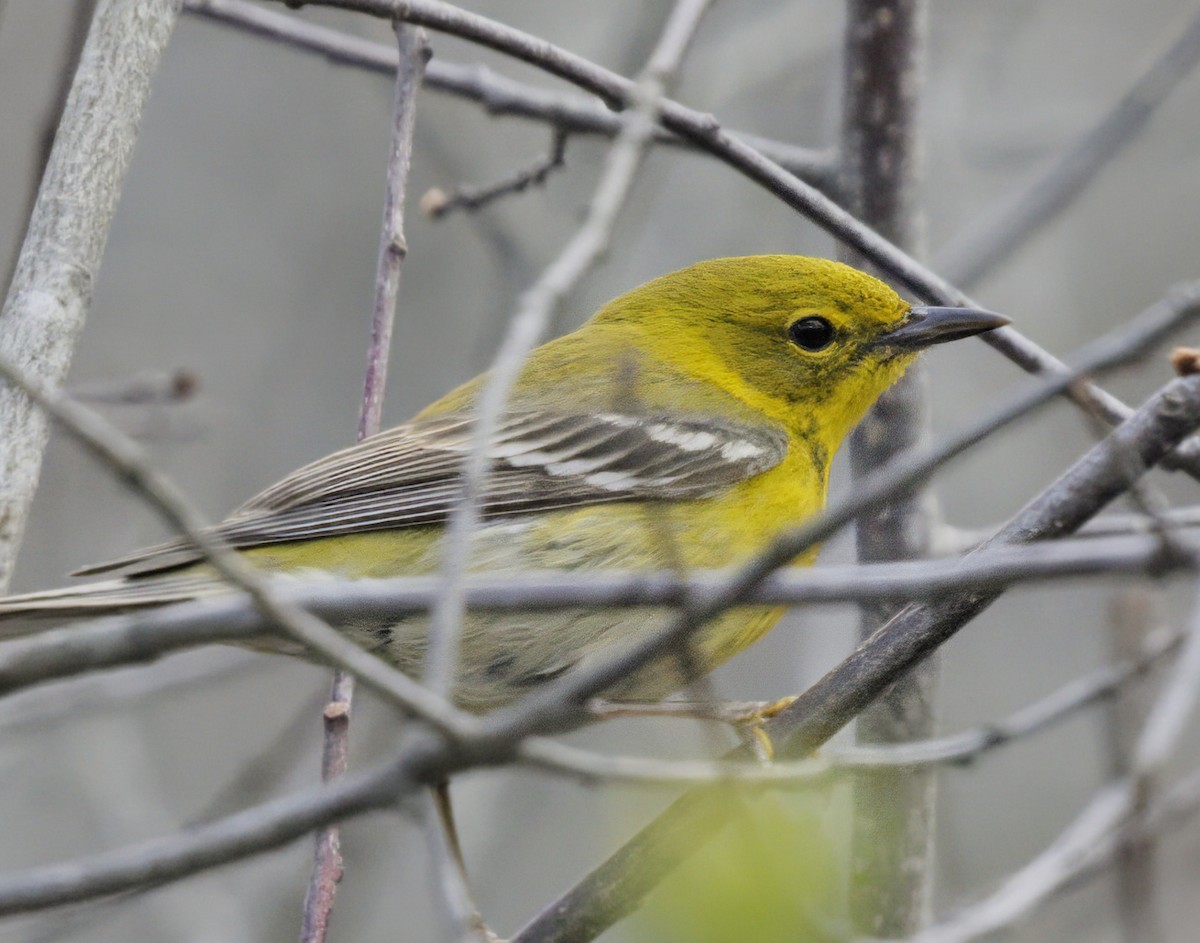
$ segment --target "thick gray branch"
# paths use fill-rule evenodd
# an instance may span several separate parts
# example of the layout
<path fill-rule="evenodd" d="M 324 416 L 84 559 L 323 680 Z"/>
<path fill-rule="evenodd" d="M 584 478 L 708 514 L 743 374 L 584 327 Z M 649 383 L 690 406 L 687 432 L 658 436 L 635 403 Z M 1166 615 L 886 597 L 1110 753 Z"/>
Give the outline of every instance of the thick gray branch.
<path fill-rule="evenodd" d="M 75 76 L 0 319 L 0 358 L 53 387 L 62 385 L 88 310 L 107 237 L 153 78 L 178 14 L 176 0 L 105 0 L 98 6 Z M 8 583 L 36 485 L 48 428 L 45 416 L 15 386 L 0 386 L 0 570 L 0 590 Z"/>
<path fill-rule="evenodd" d="M 926 13 L 924 0 L 848 0 L 844 45 L 844 101 L 839 190 L 854 214 L 915 257 L 924 255 L 917 190 L 919 181 L 918 119 Z M 935 778 L 926 771 L 894 768 L 861 773 L 854 781 L 854 833 L 851 852 L 850 919 L 858 932 L 892 938 L 912 933 L 926 920 L 931 885 Z M 851 437 L 849 451 L 854 476 L 860 479 L 929 438 L 928 395 L 922 366 L 917 364 L 875 404 Z M 895 743 L 930 737 L 934 728 L 937 660 L 932 657 L 897 682 L 856 720 L 856 738 L 863 744 Z M 857 554 L 864 561 L 913 558 L 928 555 L 934 509 L 930 498 L 918 489 L 861 516 L 856 523 Z M 865 639 L 895 612 L 895 600 L 883 600 L 862 606 L 860 634 Z M 842 249 L 842 260 L 861 267 L 861 255 Z"/>

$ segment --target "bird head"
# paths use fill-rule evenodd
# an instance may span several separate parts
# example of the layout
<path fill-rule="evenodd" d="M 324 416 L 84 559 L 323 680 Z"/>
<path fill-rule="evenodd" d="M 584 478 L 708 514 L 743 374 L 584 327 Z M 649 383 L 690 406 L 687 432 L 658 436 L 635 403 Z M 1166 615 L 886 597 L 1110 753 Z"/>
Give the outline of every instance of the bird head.
<path fill-rule="evenodd" d="M 833 449 L 924 348 L 988 331 L 1008 323 L 1007 318 L 978 309 L 913 306 L 881 281 L 844 264 L 824 259 L 782 255 L 711 259 L 656 279 L 611 302 L 596 315 L 596 324 L 618 323 L 642 332 L 656 355 L 673 363 L 685 376 L 702 373 L 751 408 L 765 413 L 796 432 L 815 433 Z"/>

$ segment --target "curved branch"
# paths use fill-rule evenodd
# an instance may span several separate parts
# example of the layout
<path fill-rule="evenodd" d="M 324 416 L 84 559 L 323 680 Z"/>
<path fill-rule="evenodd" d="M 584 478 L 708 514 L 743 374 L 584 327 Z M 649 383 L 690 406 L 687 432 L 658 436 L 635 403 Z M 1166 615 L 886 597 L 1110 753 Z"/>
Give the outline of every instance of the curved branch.
<path fill-rule="evenodd" d="M 924 299 L 942 305 L 979 307 L 962 291 L 867 226 L 819 190 L 796 177 L 749 144 L 724 130 L 713 115 L 697 111 L 667 98 L 659 103 L 660 124 L 720 159 L 773 194 Z M 466 39 L 513 57 L 594 93 L 617 111 L 638 100 L 635 82 L 530 34 L 437 0 L 304 0 L 308 3 L 354 10 L 385 18 L 398 18 Z M 1027 372 L 1059 378 L 1068 370 L 1063 362 L 1009 325 L 981 335 L 981 339 Z M 1113 425 L 1133 416 L 1132 408 L 1092 382 L 1083 382 L 1064 387 L 1063 392 L 1093 414 Z M 1194 439 L 1163 464 L 1200 478 L 1200 440 Z"/>
<path fill-rule="evenodd" d="M 565 133 L 615 137 L 628 121 L 627 116 L 611 111 L 596 100 L 577 95 L 553 92 L 500 75 L 482 64 L 465 65 L 434 58 L 427 67 L 423 86 L 429 90 L 454 95 L 482 105 L 489 115 L 518 117 L 545 123 Z M 184 0 L 185 11 L 321 56 L 331 62 L 391 76 L 396 70 L 398 61 L 394 48 L 256 6 L 244 0 Z M 825 190 L 831 187 L 836 170 L 833 150 L 803 147 L 742 132 L 733 132 L 794 174 Z M 658 127 L 653 134 L 654 143 L 697 151 L 696 145 Z"/>

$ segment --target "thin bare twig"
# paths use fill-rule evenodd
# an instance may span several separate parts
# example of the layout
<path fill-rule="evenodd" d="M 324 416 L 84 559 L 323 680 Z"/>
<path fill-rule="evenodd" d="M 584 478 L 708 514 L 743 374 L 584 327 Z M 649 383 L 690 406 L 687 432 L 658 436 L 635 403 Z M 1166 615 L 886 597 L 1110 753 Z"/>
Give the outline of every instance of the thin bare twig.
<path fill-rule="evenodd" d="M 387 167 L 382 232 L 378 257 L 372 324 L 357 437 L 360 441 L 380 432 L 389 356 L 403 261 L 408 252 L 404 232 L 404 212 L 411 159 L 417 92 L 431 52 L 423 31 L 398 19 L 395 23 L 399 66 L 396 75 L 392 114 L 392 132 Z M 344 873 L 340 849 L 340 830 L 331 824 L 317 834 L 313 868 L 303 907 L 301 943 L 324 943 L 338 885 Z M 328 702 L 323 711 L 324 739 L 321 764 L 322 780 L 329 782 L 345 774 L 349 756 L 349 730 L 354 688 L 354 675 L 339 669 L 332 680 Z"/>
<path fill-rule="evenodd" d="M 563 167 L 568 136 L 562 129 L 554 129 L 550 151 L 531 165 L 493 184 L 476 187 L 461 185 L 449 193 L 437 188 L 429 190 L 420 201 L 420 210 L 434 219 L 440 219 L 457 210 L 475 211 L 503 197 L 523 192 L 531 186 L 542 186 L 552 172 Z"/>
<path fill-rule="evenodd" d="M 1164 560 L 1158 540 L 1145 534 L 1090 540 L 1068 540 L 1020 548 L 996 546 L 958 561 L 945 560 L 780 570 L 765 578 L 739 598 L 745 604 L 806 605 L 893 598 L 930 599 L 948 594 L 997 591 L 1010 585 L 1091 575 L 1157 577 L 1190 566 L 1190 554 L 1200 548 L 1200 540 L 1193 535 L 1179 538 L 1188 555 Z M 0 696 L 81 673 L 150 662 L 173 652 L 202 645 L 247 643 L 273 630 L 273 624 L 243 596 L 227 594 L 36 633 L 0 646 Z M 532 572 L 518 576 L 473 576 L 464 585 L 465 599 L 473 609 L 544 611 L 569 607 L 705 605 L 725 598 L 736 572 L 653 573 L 608 571 L 571 574 L 569 581 L 559 572 Z M 396 618 L 427 612 L 437 601 L 441 584 L 435 576 L 388 579 L 274 583 L 273 589 L 278 597 L 333 622 Z"/>
<path fill-rule="evenodd" d="M 1097 792 L 1078 816 L 1042 854 L 1008 878 L 995 894 L 944 922 L 938 923 L 911 938 L 911 943 L 962 943 L 1016 922 L 1079 870 L 1095 861 L 1094 855 L 1103 837 L 1112 834 L 1127 816 L 1132 800 L 1132 787 L 1127 779 L 1107 785 Z"/>
<path fill-rule="evenodd" d="M 588 782 L 609 780 L 662 786 L 695 785 L 723 780 L 750 783 L 796 783 L 815 779 L 836 771 L 967 765 L 978 761 L 993 750 L 1037 734 L 1070 718 L 1086 708 L 1119 695 L 1129 682 L 1140 678 L 1178 648 L 1182 637 L 1175 632 L 1155 635 L 1127 659 L 1074 680 L 1041 699 L 1027 705 L 1006 718 L 935 739 L 904 743 L 825 748 L 817 757 L 807 760 L 777 761 L 765 766 L 736 761 L 662 761 L 637 757 L 600 755 L 541 738 L 528 738 L 520 747 L 519 761 L 558 774 L 573 774 Z M 665 709 L 673 702 L 661 702 Z"/>
<path fill-rule="evenodd" d="M 766 766 L 736 762 L 664 762 L 637 757 L 603 756 L 538 738 L 523 741 L 516 760 L 524 764 L 588 781 L 611 780 L 654 785 L 690 785 L 718 779 L 776 783 L 805 781 L 836 770 L 910 766 L 959 765 L 975 762 L 989 752 L 1038 733 L 1121 691 L 1132 680 L 1141 677 L 1179 646 L 1179 634 L 1158 633 L 1128 658 L 1068 683 L 1047 696 L 1020 709 L 1007 718 L 932 740 L 872 747 L 841 747 L 824 750 L 817 760 L 781 762 Z M 285 728 L 256 761 L 252 771 L 245 771 L 223 789 L 193 821 L 197 825 L 222 813 L 230 798 L 243 795 L 245 783 L 261 779 L 263 768 L 280 768 L 280 755 L 293 753 L 299 729 L 294 723 Z M 153 625 L 144 630 L 152 636 L 157 630 Z"/>
<path fill-rule="evenodd" d="M 1081 538 L 1098 538 L 1119 535 L 1146 533 L 1148 528 L 1145 515 L 1133 513 L 1112 513 L 1099 516 L 1079 530 L 1075 536 Z M 954 556 L 976 548 L 996 531 L 996 526 L 977 528 L 961 528 L 944 525 L 939 529 L 932 553 L 937 556 Z M 1160 516 L 1175 535 L 1182 528 L 1194 528 L 1200 526 L 1200 506 L 1192 505 L 1165 510 Z"/>
<path fill-rule="evenodd" d="M 28 912 L 168 882 L 249 855 L 256 854 L 288 843 L 327 823 L 391 805 L 410 772 L 410 764 L 394 760 L 345 777 L 330 785 L 311 788 L 252 808 L 226 818 L 165 837 L 67 863 L 38 868 L 0 880 L 0 915 Z"/>
<path fill-rule="evenodd" d="M 403 262 L 408 251 L 404 231 L 404 217 L 409 169 L 411 164 L 415 118 L 416 95 L 431 53 L 424 31 L 397 21 L 395 25 L 400 66 L 397 73 L 393 103 L 393 125 L 387 168 L 382 233 L 378 258 L 372 328 L 358 432 L 358 439 L 365 439 L 380 432 L 383 401 L 392 333 Z"/>
<path fill-rule="evenodd" d="M 1200 313 L 1200 281 L 1176 285 L 1162 298 L 1132 318 L 1122 327 L 1084 345 L 1070 358 L 1076 365 L 1075 376 L 1091 375 L 1143 359 L 1171 335 L 1192 325 Z M 996 527 L 965 530 L 943 526 L 939 528 L 932 550 L 940 556 L 973 549 L 995 533 Z M 1077 535 L 1084 536 L 1147 531 L 1147 520 L 1145 514 L 1133 515 L 1108 514 L 1087 523 Z M 1159 509 L 1154 512 L 1154 526 L 1174 532 L 1180 527 L 1200 523 L 1200 516 L 1191 509 Z"/>
<path fill-rule="evenodd" d="M 439 814 L 435 792 L 426 790 L 421 804 L 420 823 L 430 861 L 430 879 L 450 932 L 449 937 L 457 943 L 488 943 L 489 938 L 483 927 L 463 872 L 456 857 L 456 851 L 451 845 L 451 837 Z"/>
<path fill-rule="evenodd" d="M 1142 815 L 1125 822 L 1101 838 L 1093 854 L 1051 892 L 1047 900 L 1058 894 L 1072 890 L 1108 872 L 1113 856 L 1131 844 L 1156 839 L 1169 834 L 1167 828 L 1200 812 L 1200 769 L 1195 769 L 1165 790 L 1161 798 Z"/>
<path fill-rule="evenodd" d="M 336 890 L 344 875 L 344 864 L 340 849 L 340 828 L 336 823 L 324 826 L 315 836 L 312 869 L 302 906 L 301 943 L 321 943 L 325 940 L 336 897 Z M 348 767 L 349 747 L 349 727 L 353 693 L 353 675 L 337 670 L 331 683 L 329 696 L 322 713 L 323 739 L 321 758 L 321 776 L 323 782 L 332 782 L 344 775 Z"/>
<path fill-rule="evenodd" d="M 1176 632 L 1164 632 L 1150 637 L 1138 651 L 1126 659 L 1069 682 L 1043 698 L 1026 705 L 1001 721 L 988 723 L 957 733 L 922 742 L 878 746 L 873 748 L 831 749 L 824 752 L 836 766 L 844 763 L 864 766 L 874 763 L 885 764 L 890 762 L 926 765 L 935 763 L 970 764 L 993 749 L 1040 732 L 1099 702 L 1118 696 L 1129 682 L 1142 677 L 1165 658 L 1178 650 L 1182 635 Z"/>

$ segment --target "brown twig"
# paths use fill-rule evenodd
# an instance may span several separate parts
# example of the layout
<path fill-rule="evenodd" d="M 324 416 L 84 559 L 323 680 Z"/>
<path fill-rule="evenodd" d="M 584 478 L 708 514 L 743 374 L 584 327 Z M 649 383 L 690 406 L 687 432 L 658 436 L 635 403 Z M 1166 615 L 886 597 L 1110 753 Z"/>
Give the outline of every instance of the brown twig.
<path fill-rule="evenodd" d="M 377 268 L 372 326 L 358 430 L 359 441 L 379 433 L 391 341 L 402 267 L 407 250 L 403 224 L 415 118 L 416 94 L 431 52 L 423 31 L 398 19 L 395 23 L 399 59 L 393 103 L 393 125 L 387 170 L 382 232 Z M 344 873 L 338 826 L 330 824 L 317 834 L 313 868 L 303 907 L 301 943 L 324 943 L 339 883 Z M 323 711 L 324 741 L 321 766 L 322 780 L 329 783 L 345 774 L 348 765 L 350 720 L 355 677 L 339 669 L 332 680 L 329 700 Z"/>
<path fill-rule="evenodd" d="M 506 196 L 523 192 L 531 186 L 542 186 L 552 172 L 563 167 L 568 135 L 560 129 L 555 129 L 549 153 L 532 164 L 501 180 L 489 185 L 476 187 L 461 185 L 449 193 L 437 188 L 429 190 L 420 200 L 420 210 L 433 219 L 440 219 L 457 210 L 474 211 Z"/>
<path fill-rule="evenodd" d="M 314 858 L 308 886 L 303 904 L 300 938 L 303 943 L 322 943 L 326 937 L 336 897 L 336 890 L 344 875 L 344 864 L 340 849 L 340 828 L 336 823 L 322 827 L 315 837 Z M 323 728 L 323 742 L 321 758 L 322 782 L 332 782 L 343 776 L 348 768 L 350 716 L 354 686 L 352 675 L 338 670 L 331 683 L 329 699 L 322 712 Z"/>

